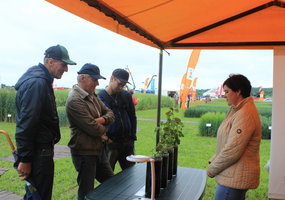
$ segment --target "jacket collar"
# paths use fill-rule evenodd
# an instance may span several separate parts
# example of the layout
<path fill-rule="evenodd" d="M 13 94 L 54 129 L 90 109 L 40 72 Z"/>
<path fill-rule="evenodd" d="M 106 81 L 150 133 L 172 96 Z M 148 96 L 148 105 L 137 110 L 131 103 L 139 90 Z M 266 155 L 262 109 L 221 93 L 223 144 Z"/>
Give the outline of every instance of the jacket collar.
<path fill-rule="evenodd" d="M 235 110 L 238 110 L 242 108 L 244 105 L 250 102 L 253 103 L 253 98 L 252 97 L 248 97 L 244 99 L 238 104 L 239 105 L 233 106 L 231 107 Z"/>
<path fill-rule="evenodd" d="M 43 71 L 48 81 L 48 82 L 52 84 L 54 80 L 54 77 L 50 74 L 48 70 L 43 64 L 39 63 L 38 65 Z"/>
<path fill-rule="evenodd" d="M 89 96 L 89 94 L 84 90 L 77 85 L 79 84 L 77 84 L 73 86 L 73 89 L 77 91 L 82 99 L 83 99 Z"/>

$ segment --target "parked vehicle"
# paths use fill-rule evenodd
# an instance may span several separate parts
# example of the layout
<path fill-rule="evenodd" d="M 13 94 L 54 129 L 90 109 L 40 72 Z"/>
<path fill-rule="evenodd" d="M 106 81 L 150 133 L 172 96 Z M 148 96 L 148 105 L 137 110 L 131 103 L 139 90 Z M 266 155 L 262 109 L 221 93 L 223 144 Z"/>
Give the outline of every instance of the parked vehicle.
<path fill-rule="evenodd" d="M 266 98 L 265 97 L 264 102 L 266 102 L 272 103 L 272 98 L 270 97 Z"/>

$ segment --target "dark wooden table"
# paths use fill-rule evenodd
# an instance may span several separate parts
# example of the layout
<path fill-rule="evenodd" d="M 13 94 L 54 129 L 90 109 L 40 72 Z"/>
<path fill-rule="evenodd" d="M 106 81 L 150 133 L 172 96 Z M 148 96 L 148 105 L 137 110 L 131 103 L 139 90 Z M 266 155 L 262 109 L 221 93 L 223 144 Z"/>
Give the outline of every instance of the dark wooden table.
<path fill-rule="evenodd" d="M 146 163 L 140 163 L 121 172 L 97 187 L 86 196 L 86 200 L 131 200 L 140 197 L 144 197 L 144 190 L 146 171 Z M 177 174 L 178 175 L 168 182 L 167 188 L 161 190 L 159 198 L 155 199 L 164 200 L 197 200 L 202 198 L 206 183 L 206 171 L 201 169 L 178 167 Z"/>

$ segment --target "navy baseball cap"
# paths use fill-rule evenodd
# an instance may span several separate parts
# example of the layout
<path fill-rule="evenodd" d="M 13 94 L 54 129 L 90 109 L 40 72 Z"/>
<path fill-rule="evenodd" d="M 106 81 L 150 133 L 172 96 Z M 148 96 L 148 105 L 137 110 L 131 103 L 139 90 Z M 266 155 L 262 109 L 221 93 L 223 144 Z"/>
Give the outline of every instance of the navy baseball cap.
<path fill-rule="evenodd" d="M 115 69 L 112 74 L 112 76 L 113 76 L 122 82 L 128 83 L 130 84 L 128 81 L 129 77 L 129 73 L 125 70 L 120 68 L 116 69 Z"/>
<path fill-rule="evenodd" d="M 56 60 L 58 60 L 70 65 L 76 65 L 76 62 L 75 62 L 71 60 L 70 61 L 69 55 L 67 50 L 64 46 L 58 45 L 54 46 L 52 46 L 47 49 L 44 54 L 45 56 L 45 58 L 52 58 Z"/>
<path fill-rule="evenodd" d="M 87 64 L 84 64 L 80 70 L 81 71 L 76 72 L 79 74 L 87 74 L 92 77 L 92 78 L 97 80 L 100 79 L 106 79 L 106 78 L 100 75 L 100 70 L 96 65 L 89 63 L 85 63 Z"/>

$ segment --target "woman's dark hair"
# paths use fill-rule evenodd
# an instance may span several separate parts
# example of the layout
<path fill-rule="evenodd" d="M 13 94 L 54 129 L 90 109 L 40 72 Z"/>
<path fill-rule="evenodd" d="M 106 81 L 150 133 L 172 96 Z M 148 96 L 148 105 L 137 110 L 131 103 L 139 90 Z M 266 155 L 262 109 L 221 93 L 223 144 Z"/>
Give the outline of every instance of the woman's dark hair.
<path fill-rule="evenodd" d="M 245 98 L 250 96 L 251 90 L 251 84 L 249 80 L 244 76 L 240 74 L 233 74 L 229 75 L 229 78 L 224 81 L 223 86 L 225 85 L 233 91 L 236 92 L 240 91 L 242 96 L 243 97 Z"/>

